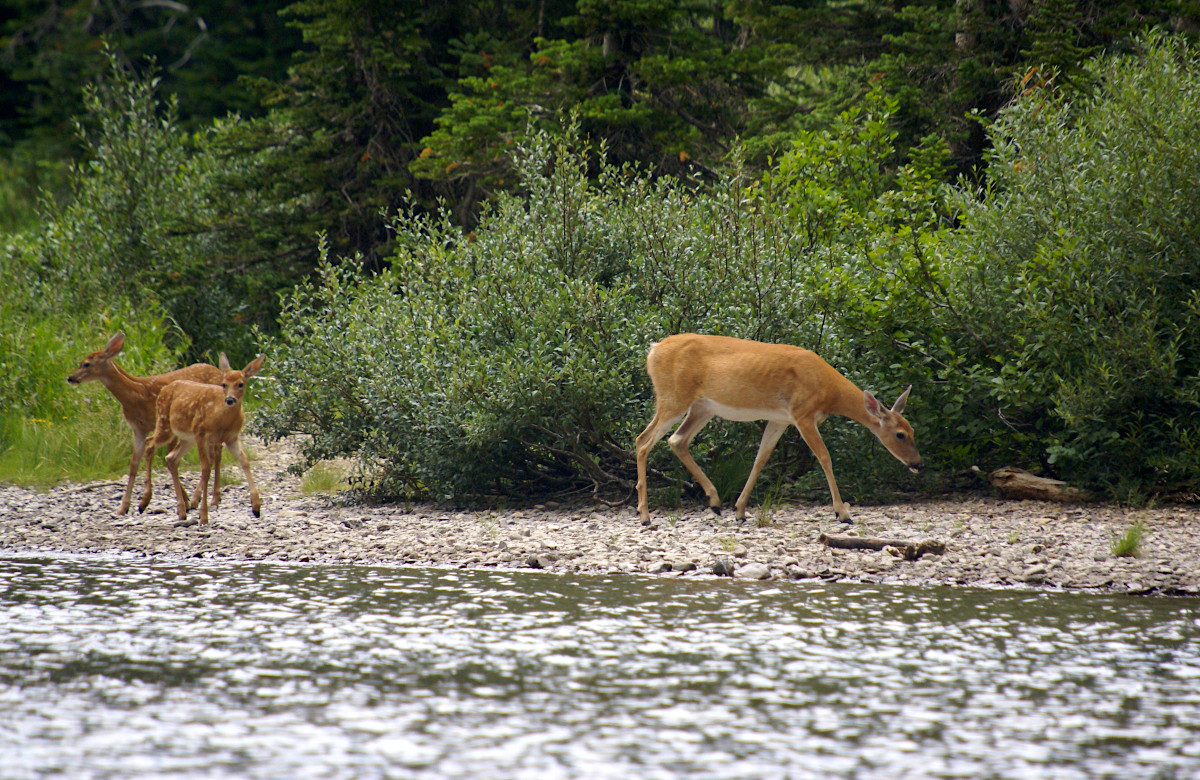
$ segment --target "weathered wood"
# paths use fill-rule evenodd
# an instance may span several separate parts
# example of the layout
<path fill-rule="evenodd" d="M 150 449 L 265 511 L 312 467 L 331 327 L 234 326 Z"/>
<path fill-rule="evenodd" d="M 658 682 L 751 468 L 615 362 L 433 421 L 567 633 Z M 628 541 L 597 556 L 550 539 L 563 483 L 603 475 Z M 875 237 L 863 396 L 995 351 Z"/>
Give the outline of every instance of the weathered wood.
<path fill-rule="evenodd" d="M 945 543 L 934 540 L 926 540 L 919 542 L 852 536 L 844 536 L 821 534 L 818 541 L 829 547 L 841 549 L 865 549 L 878 551 L 887 548 L 889 553 L 897 557 L 901 557 L 907 560 L 916 560 L 928 553 L 939 555 L 945 553 Z"/>
<path fill-rule="evenodd" d="M 1012 467 L 1003 467 L 993 471 L 989 476 L 989 482 L 1000 494 L 1007 498 L 1043 500 L 1065 502 L 1081 502 L 1091 500 L 1091 495 L 1087 492 L 1059 480 L 1036 476 L 1024 470 Z"/>

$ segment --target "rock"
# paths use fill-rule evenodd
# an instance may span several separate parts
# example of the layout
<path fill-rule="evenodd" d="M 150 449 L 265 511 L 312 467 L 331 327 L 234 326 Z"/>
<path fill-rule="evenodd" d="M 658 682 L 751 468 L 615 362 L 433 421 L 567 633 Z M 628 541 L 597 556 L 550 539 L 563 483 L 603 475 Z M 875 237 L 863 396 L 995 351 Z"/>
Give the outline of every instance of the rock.
<path fill-rule="evenodd" d="M 738 567 L 735 571 L 733 576 L 740 579 L 762 580 L 769 579 L 771 575 L 770 567 L 765 564 L 756 562 L 751 562 Z"/>
<path fill-rule="evenodd" d="M 548 552 L 543 552 L 530 555 L 527 560 L 527 564 L 530 568 L 539 569 L 549 569 L 559 558 L 557 554 Z"/>
<path fill-rule="evenodd" d="M 718 558 L 714 563 L 712 567 L 712 573 L 717 576 L 732 576 L 733 572 L 733 565 L 726 559 L 722 558 Z"/>
<path fill-rule="evenodd" d="M 1048 570 L 1047 566 L 1043 564 L 1039 564 L 1028 567 L 1023 573 L 1021 577 L 1022 581 L 1029 583 L 1039 583 L 1044 581 Z"/>

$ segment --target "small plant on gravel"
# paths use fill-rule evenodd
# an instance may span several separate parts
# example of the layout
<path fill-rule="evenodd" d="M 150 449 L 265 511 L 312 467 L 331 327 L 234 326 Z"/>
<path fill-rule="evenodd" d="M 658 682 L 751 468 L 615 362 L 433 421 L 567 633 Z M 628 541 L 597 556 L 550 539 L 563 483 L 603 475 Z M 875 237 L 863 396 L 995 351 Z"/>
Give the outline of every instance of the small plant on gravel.
<path fill-rule="evenodd" d="M 1139 555 L 1141 543 L 1145 532 L 1144 524 L 1139 520 L 1132 524 L 1128 530 L 1122 535 L 1114 535 L 1111 545 L 1112 554 L 1116 557 L 1134 557 Z"/>
<path fill-rule="evenodd" d="M 756 515 L 756 525 L 761 528 L 775 526 L 776 518 L 776 514 L 781 502 L 782 485 L 777 483 L 767 490 L 758 508 Z"/>
<path fill-rule="evenodd" d="M 739 545 L 735 537 L 731 536 L 724 536 L 719 538 L 719 542 L 722 550 L 726 552 L 731 552 L 739 546 Z"/>
<path fill-rule="evenodd" d="M 1019 530 L 1013 530 L 1009 535 L 1007 539 L 1008 544 L 1017 544 L 1020 540 L 1020 534 Z"/>
<path fill-rule="evenodd" d="M 304 495 L 337 493 L 347 488 L 346 473 L 344 469 L 337 465 L 326 462 L 319 462 L 305 473 L 301 483 L 301 491 Z"/>
<path fill-rule="evenodd" d="M 498 518 L 495 512 L 488 512 L 478 516 L 478 520 L 481 525 L 488 534 L 492 540 L 496 540 L 499 535 L 499 527 Z"/>

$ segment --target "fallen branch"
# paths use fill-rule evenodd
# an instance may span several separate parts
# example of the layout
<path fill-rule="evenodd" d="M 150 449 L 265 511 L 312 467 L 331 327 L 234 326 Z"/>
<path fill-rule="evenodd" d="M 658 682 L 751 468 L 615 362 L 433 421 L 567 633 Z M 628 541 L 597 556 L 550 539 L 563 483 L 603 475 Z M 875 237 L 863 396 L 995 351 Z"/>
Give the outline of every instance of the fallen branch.
<path fill-rule="evenodd" d="M 1066 502 L 1079 502 L 1091 500 L 1091 495 L 1085 491 L 1069 485 L 1063 481 L 1036 476 L 1026 471 L 1012 467 L 1003 467 L 993 471 L 989 476 L 989 482 L 999 493 L 1008 498 L 1044 500 Z"/>
<path fill-rule="evenodd" d="M 118 481 L 105 481 L 103 482 L 96 482 L 74 487 L 63 491 L 70 494 L 79 493 L 100 489 L 114 487 L 120 487 L 125 483 Z"/>
<path fill-rule="evenodd" d="M 945 543 L 934 540 L 927 540 L 917 543 L 899 540 L 892 540 L 853 536 L 837 536 L 825 534 L 821 534 L 818 541 L 828 547 L 842 549 L 863 549 L 879 551 L 889 547 L 888 552 L 893 555 L 911 561 L 918 559 L 927 553 L 942 555 L 945 551 Z"/>

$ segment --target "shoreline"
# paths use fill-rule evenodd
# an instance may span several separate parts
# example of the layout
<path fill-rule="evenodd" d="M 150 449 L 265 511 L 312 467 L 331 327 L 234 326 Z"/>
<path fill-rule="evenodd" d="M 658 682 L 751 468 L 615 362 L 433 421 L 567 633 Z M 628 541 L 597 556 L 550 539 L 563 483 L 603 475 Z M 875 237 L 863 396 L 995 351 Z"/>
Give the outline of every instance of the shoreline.
<path fill-rule="evenodd" d="M 155 470 L 155 495 L 145 515 L 115 516 L 124 481 L 60 486 L 46 492 L 0 485 L 0 550 L 11 553 L 120 553 L 175 559 L 283 561 L 492 570 L 538 569 L 563 573 L 834 581 L 897 585 L 1006 587 L 1188 596 L 1200 596 L 1200 555 L 1196 554 L 1195 529 L 1200 528 L 1200 507 L 1176 505 L 1137 510 L 1105 504 L 1062 504 L 971 496 L 888 505 L 852 507 L 855 525 L 836 523 L 827 504 L 786 505 L 764 517 L 753 507 L 745 522 L 738 522 L 729 508 L 719 517 L 699 505 L 654 512 L 648 526 L 640 521 L 633 507 L 561 506 L 552 501 L 519 509 L 467 511 L 427 504 L 344 505 L 327 496 L 301 496 L 298 477 L 283 472 L 295 452 L 289 441 L 265 445 L 251 439 L 252 469 L 263 499 L 263 517 L 252 517 L 245 485 L 224 486 L 221 505 L 210 508 L 210 525 L 177 526 L 175 501 L 165 469 Z M 817 541 L 822 533 L 945 543 L 944 554 L 927 553 L 913 562 L 883 551 L 832 549 Z M 1114 558 L 1110 543 L 1140 520 L 1145 530 L 1138 557 Z M 198 477 L 185 472 L 186 488 Z M 223 474 L 241 476 L 227 464 Z"/>

